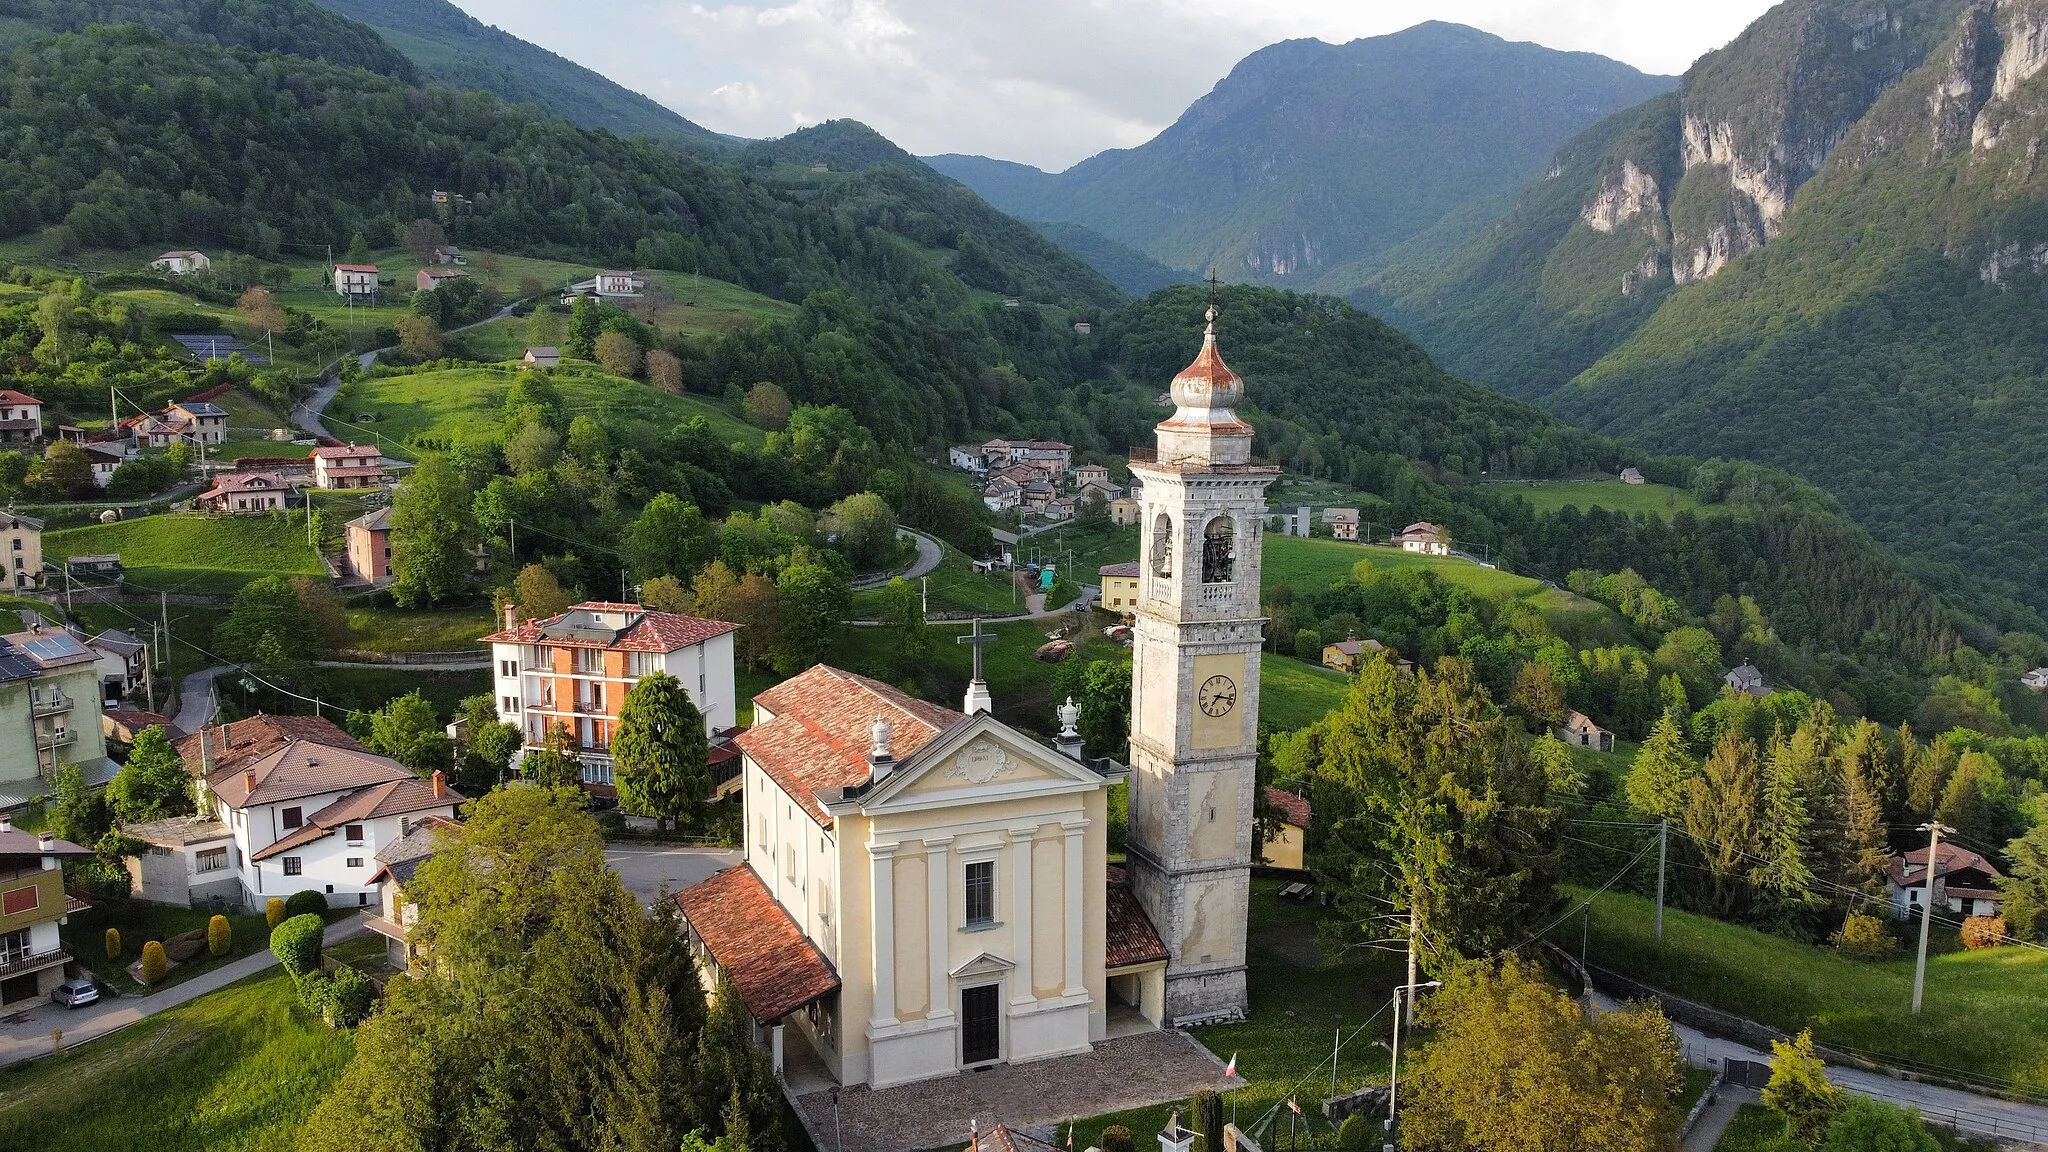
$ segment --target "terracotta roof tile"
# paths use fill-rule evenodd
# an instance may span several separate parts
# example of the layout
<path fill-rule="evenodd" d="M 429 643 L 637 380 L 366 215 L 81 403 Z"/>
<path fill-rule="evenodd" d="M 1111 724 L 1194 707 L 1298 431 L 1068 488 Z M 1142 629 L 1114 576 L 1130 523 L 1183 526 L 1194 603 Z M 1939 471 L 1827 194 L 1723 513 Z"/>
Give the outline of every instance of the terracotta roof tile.
<path fill-rule="evenodd" d="M 260 715 L 203 730 L 209 753 L 205 763 L 212 773 L 239 769 L 274 752 L 294 738 L 332 747 L 361 751 L 368 751 L 344 730 L 325 718 L 313 717 Z M 188 772 L 195 776 L 202 775 L 201 734 L 195 734 L 178 739 L 176 746 Z"/>
<path fill-rule="evenodd" d="M 1937 882 L 1951 873 L 1968 870 L 1976 871 L 1995 879 L 2003 874 L 1982 855 L 1951 843 L 1941 843 L 1935 869 Z M 1926 879 L 1927 848 L 1919 848 L 1892 857 L 1888 871 L 1893 882 L 1901 887 L 1924 886 Z M 1963 888 L 1951 889 L 1958 894 L 1963 894 Z"/>
<path fill-rule="evenodd" d="M 750 868 L 742 864 L 723 871 L 675 896 L 693 933 L 723 970 L 757 1024 L 768 1024 L 839 988 L 841 981 L 832 966 L 803 934 Z"/>
<path fill-rule="evenodd" d="M 886 684 L 821 664 L 754 697 L 772 718 L 738 735 L 733 742 L 817 823 L 829 828 L 833 820 L 813 794 L 859 784 L 868 779 L 869 727 L 878 715 L 888 720 L 892 728 L 891 752 L 900 763 L 963 717 L 959 713 L 912 697 Z"/>
<path fill-rule="evenodd" d="M 543 620 L 527 621 L 517 627 L 482 637 L 480 643 L 492 642 L 664 652 L 674 651 L 737 630 L 740 625 L 682 614 L 650 610 L 636 604 L 605 602 L 587 602 L 573 606 L 568 612 Z M 543 630 L 579 611 L 602 612 L 642 612 L 615 642 L 608 645 L 593 640 L 545 636 Z"/>
<path fill-rule="evenodd" d="M 1129 561 L 1121 563 L 1101 566 L 1098 574 L 1103 577 L 1135 577 L 1139 575 L 1139 561 Z"/>
<path fill-rule="evenodd" d="M 381 817 L 423 811 L 462 803 L 466 798 L 449 788 L 437 797 L 432 780 L 409 776 L 404 779 L 386 781 L 351 793 L 337 800 L 311 815 L 299 830 L 267 847 L 251 854 L 251 860 L 261 860 L 320 839 L 347 825 Z"/>
<path fill-rule="evenodd" d="M 1125 869 L 1112 865 L 1107 869 L 1106 894 L 1105 968 L 1112 970 L 1148 963 L 1164 962 L 1169 959 L 1169 953 L 1137 898 L 1127 885 Z"/>
<path fill-rule="evenodd" d="M 207 780 L 212 791 L 231 807 L 280 802 L 327 792 L 353 791 L 395 781 L 416 780 L 412 773 L 397 761 L 364 751 L 293 739 L 267 755 L 236 768 L 215 771 Z"/>
<path fill-rule="evenodd" d="M 1308 800 L 1275 787 L 1267 786 L 1264 791 L 1267 801 L 1280 811 L 1288 824 L 1305 829 L 1310 826 L 1312 815 L 1311 805 Z"/>

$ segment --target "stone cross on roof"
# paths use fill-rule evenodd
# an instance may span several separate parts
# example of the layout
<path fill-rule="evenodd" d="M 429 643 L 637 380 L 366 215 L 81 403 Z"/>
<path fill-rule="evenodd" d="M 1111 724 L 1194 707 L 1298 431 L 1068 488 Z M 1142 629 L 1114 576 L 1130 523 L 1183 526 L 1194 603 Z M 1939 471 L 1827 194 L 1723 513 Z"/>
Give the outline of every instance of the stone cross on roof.
<path fill-rule="evenodd" d="M 963 712 L 970 716 L 980 712 L 992 712 L 992 698 L 984 678 L 983 661 L 983 649 L 999 640 L 995 634 L 983 632 L 983 619 L 977 616 L 972 623 L 971 634 L 956 638 L 956 643 L 970 646 L 973 656 L 971 681 L 966 694 Z"/>

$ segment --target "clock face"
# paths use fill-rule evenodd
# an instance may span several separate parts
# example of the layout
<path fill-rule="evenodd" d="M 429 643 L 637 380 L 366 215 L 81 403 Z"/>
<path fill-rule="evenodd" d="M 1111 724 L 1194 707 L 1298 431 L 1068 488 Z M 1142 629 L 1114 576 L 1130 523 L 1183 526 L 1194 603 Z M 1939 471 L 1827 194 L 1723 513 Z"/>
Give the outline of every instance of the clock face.
<path fill-rule="evenodd" d="M 1213 718 L 1224 716 L 1234 708 L 1237 698 L 1237 686 L 1230 677 L 1223 675 L 1214 675 L 1203 681 L 1198 690 L 1198 705 L 1203 713 Z"/>

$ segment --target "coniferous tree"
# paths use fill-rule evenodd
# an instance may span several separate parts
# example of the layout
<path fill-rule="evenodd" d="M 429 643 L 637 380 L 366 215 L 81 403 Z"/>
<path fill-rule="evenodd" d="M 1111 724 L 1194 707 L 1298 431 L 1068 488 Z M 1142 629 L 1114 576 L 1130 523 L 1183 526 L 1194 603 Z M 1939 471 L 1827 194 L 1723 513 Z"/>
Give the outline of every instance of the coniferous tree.
<path fill-rule="evenodd" d="M 1949 779 L 1956 766 L 1955 751 L 1946 739 L 1937 738 L 1930 747 L 1920 748 L 1910 744 L 1903 745 L 1910 766 L 1906 786 L 1906 806 L 1909 817 L 1919 821 L 1930 820 L 1935 816 Z M 1910 734 L 1902 729 L 1902 743 Z"/>
<path fill-rule="evenodd" d="M 1748 871 L 1753 884 L 1769 895 L 1775 917 L 1788 925 L 1820 902 L 1815 893 L 1816 877 L 1807 846 L 1812 825 L 1799 779 L 1799 755 L 1781 730 L 1774 737 L 1764 755 L 1762 788 L 1757 826 L 1758 858 Z"/>
<path fill-rule="evenodd" d="M 703 717 L 677 678 L 664 671 L 644 676 L 628 691 L 611 744 L 619 798 L 629 811 L 656 817 L 664 828 L 676 817 L 694 815 L 712 791 L 707 762 L 709 746 Z"/>
<path fill-rule="evenodd" d="M 1703 772 L 1689 783 L 1684 823 L 1687 836 L 1702 855 L 1708 870 L 1704 882 L 1695 884 L 1697 906 L 1708 915 L 1725 916 L 1743 907 L 1746 895 L 1745 883 L 1758 847 L 1757 813 L 1760 788 L 1756 746 L 1747 738 L 1732 731 L 1723 735 L 1704 765 Z"/>
<path fill-rule="evenodd" d="M 1647 814 L 1675 819 L 1683 816 L 1689 802 L 1689 783 L 1699 775 L 1699 768 L 1687 750 L 1685 738 L 1677 720 L 1668 714 L 1658 720 L 1635 757 L 1625 783 L 1626 797 L 1632 806 Z"/>
<path fill-rule="evenodd" d="M 1836 754 L 1843 804 L 1843 863 L 1838 882 L 1873 895 L 1881 895 L 1891 853 L 1886 833 L 1887 821 L 1883 801 L 1887 788 L 1887 756 L 1882 732 L 1876 723 L 1866 719 L 1857 724 Z"/>
<path fill-rule="evenodd" d="M 2006 920 L 2008 933 L 2018 940 L 2031 942 L 2038 938 L 2048 925 L 2048 820 L 2037 824 L 2024 835 L 2009 843 L 2004 851 L 2010 864 L 2006 874 L 1998 883 L 2001 895 L 2001 913 Z"/>

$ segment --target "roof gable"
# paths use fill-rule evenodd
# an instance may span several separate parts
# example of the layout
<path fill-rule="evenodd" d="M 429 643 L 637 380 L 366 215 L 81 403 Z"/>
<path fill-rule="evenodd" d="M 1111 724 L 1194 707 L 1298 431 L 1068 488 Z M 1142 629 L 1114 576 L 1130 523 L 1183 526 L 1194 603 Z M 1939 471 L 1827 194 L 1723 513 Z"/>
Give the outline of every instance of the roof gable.
<path fill-rule="evenodd" d="M 1110 780 L 1087 766 L 1040 744 L 984 712 L 956 723 L 916 753 L 900 762 L 897 768 L 865 794 L 854 799 L 860 810 L 868 814 L 913 811 L 973 803 L 1084 791 L 1107 786 Z"/>
<path fill-rule="evenodd" d="M 879 716 L 892 726 L 892 750 L 901 763 L 961 718 L 960 714 L 910 696 L 886 684 L 821 664 L 756 696 L 757 708 L 772 717 L 735 737 L 735 744 L 821 826 L 830 826 L 831 814 L 817 798 L 820 792 L 835 800 L 842 789 L 859 786 L 869 780 L 869 726 Z"/>

